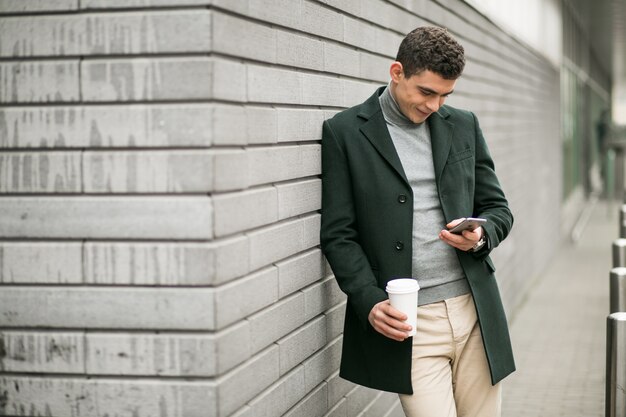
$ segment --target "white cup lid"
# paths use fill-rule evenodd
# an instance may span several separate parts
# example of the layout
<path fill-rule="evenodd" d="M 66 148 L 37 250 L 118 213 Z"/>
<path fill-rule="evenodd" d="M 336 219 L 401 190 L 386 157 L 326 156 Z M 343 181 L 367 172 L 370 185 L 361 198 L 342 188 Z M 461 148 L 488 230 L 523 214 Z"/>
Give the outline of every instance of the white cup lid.
<path fill-rule="evenodd" d="M 394 293 L 394 294 L 415 292 L 415 291 L 419 290 L 419 285 L 416 279 L 409 278 L 402 278 L 400 279 L 395 279 L 388 282 L 386 288 L 386 293 Z"/>

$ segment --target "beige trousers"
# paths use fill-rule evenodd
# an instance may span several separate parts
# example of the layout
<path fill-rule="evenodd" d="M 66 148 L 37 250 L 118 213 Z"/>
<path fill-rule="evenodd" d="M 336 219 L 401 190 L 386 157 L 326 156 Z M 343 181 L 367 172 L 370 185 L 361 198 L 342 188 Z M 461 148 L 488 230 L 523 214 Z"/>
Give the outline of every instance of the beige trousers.
<path fill-rule="evenodd" d="M 499 417 L 501 413 L 501 384 L 492 385 L 473 299 L 469 293 L 461 296 L 435 303 L 418 307 L 417 334 L 413 337 L 412 366 L 411 370 L 413 395 L 400 395 L 401 404 L 407 417 Z"/>

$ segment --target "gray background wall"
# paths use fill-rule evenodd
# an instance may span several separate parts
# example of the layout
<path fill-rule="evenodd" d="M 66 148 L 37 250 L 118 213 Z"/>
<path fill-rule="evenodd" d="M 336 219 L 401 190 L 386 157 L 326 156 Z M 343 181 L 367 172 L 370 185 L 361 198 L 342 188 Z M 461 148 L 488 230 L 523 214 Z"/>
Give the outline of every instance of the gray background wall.
<path fill-rule="evenodd" d="M 468 67 L 449 104 L 476 111 L 516 218 L 515 230 L 494 256 L 505 304 L 511 313 L 558 245 L 560 213 L 559 70 L 504 33 L 460 0 L 311 0 L 0 0 L 0 295 L 0 415 L 101 416 L 402 416 L 395 396 L 355 386 L 337 377 L 345 301 L 319 251 L 321 122 L 343 108 L 359 103 L 388 80 L 388 67 L 404 34 L 422 24 L 447 26 L 466 48 Z"/>

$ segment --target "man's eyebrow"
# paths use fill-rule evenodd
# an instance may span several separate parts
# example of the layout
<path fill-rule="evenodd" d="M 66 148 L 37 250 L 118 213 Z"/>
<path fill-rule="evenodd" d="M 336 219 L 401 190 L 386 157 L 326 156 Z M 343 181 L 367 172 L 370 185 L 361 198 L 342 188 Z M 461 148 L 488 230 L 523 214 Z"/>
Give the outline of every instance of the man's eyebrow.
<path fill-rule="evenodd" d="M 454 91 L 454 89 L 448 92 L 444 93 L 441 94 L 436 91 L 431 89 L 427 87 L 422 86 L 418 86 L 420 89 L 427 93 L 438 95 L 445 96 L 452 94 Z"/>

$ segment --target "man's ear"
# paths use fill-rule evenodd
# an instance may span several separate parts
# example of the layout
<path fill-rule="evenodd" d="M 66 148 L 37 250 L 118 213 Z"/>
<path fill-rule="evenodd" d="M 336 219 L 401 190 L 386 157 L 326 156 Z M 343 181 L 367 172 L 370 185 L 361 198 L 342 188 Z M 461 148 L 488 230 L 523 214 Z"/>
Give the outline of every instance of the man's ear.
<path fill-rule="evenodd" d="M 397 61 L 395 61 L 391 64 L 390 69 L 390 75 L 392 80 L 396 83 L 400 81 L 400 80 L 404 75 L 403 71 L 403 67 L 401 63 Z"/>

